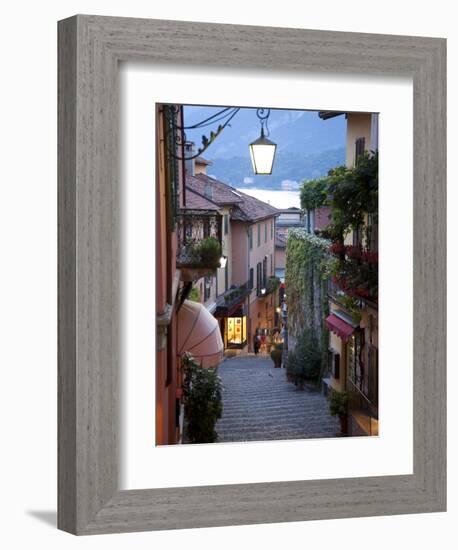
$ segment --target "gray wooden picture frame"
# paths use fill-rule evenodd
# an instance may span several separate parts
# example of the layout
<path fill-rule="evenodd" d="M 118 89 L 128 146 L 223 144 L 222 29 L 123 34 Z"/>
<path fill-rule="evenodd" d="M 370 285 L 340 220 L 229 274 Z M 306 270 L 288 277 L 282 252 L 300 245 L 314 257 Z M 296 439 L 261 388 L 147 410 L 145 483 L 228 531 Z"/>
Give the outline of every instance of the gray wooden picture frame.
<path fill-rule="evenodd" d="M 381 35 L 77 15 L 58 23 L 59 78 L 59 151 L 58 174 L 59 235 L 58 467 L 58 527 L 75 534 L 89 534 L 247 524 L 442 511 L 446 509 L 446 82 L 446 40 L 437 38 Z M 278 71 L 323 71 L 349 74 L 412 75 L 414 86 L 414 418 L 414 474 L 408 475 L 157 489 L 118 491 L 117 405 L 118 387 L 119 278 L 118 241 L 118 62 L 140 60 L 168 64 L 192 64 Z"/>

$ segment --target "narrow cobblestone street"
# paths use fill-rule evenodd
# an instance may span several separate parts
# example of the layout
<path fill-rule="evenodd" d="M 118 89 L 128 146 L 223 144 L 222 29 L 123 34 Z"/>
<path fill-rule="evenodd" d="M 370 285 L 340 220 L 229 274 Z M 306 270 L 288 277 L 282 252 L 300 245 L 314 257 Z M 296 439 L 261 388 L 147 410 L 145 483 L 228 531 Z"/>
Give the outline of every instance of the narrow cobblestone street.
<path fill-rule="evenodd" d="M 300 391 L 292 384 L 287 382 L 285 369 L 274 369 L 272 360 L 268 357 L 243 356 L 225 360 L 218 369 L 224 387 L 223 394 L 223 414 L 216 427 L 219 442 L 242 441 L 255 441 L 285 439 L 300 439 L 338 436 L 340 432 L 338 419 L 331 416 L 326 398 L 320 392 L 307 390 Z"/>

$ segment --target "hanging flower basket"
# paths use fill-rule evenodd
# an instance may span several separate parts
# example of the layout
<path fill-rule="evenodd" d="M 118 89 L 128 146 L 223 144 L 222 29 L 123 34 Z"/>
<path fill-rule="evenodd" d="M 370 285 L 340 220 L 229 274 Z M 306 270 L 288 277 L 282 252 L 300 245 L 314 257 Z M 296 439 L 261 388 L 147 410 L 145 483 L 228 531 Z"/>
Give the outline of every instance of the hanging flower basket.
<path fill-rule="evenodd" d="M 345 253 L 345 245 L 341 242 L 333 242 L 329 247 L 329 252 L 335 255 L 339 256 Z"/>
<path fill-rule="evenodd" d="M 371 264 L 377 264 L 378 262 L 378 253 L 376 252 L 368 251 L 364 251 L 362 254 L 362 259 L 368 263 Z"/>
<path fill-rule="evenodd" d="M 346 256 L 351 259 L 357 260 L 361 259 L 362 255 L 362 250 L 360 246 L 346 246 L 345 249 Z"/>

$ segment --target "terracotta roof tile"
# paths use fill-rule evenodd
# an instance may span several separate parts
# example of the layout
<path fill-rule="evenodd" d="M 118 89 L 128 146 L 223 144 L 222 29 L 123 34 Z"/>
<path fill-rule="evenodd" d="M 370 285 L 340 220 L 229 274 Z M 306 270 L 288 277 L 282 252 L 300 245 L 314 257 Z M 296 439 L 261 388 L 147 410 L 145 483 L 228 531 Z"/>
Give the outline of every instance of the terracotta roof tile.
<path fill-rule="evenodd" d="M 228 205 L 234 205 L 231 214 L 231 219 L 250 222 L 258 221 L 270 217 L 279 215 L 279 211 L 272 206 L 226 184 L 204 174 L 198 174 L 197 176 L 186 176 L 186 185 L 202 195 L 204 195 L 206 186 L 211 185 L 212 193 L 212 200 L 221 206 Z"/>
<path fill-rule="evenodd" d="M 200 156 L 199 156 L 195 158 L 195 163 L 197 164 L 209 166 L 213 165 L 213 162 L 204 158 Z"/>
<path fill-rule="evenodd" d="M 186 186 L 186 203 L 185 208 L 195 210 L 210 210 L 217 211 L 220 209 L 219 205 L 193 190 L 191 187 Z"/>
<path fill-rule="evenodd" d="M 198 174 L 194 176 L 186 175 L 186 186 L 199 193 L 205 196 L 205 188 L 207 184 L 211 184 L 212 194 L 212 200 L 220 206 L 234 204 L 242 202 L 240 195 L 232 188 L 223 183 L 204 174 Z"/>

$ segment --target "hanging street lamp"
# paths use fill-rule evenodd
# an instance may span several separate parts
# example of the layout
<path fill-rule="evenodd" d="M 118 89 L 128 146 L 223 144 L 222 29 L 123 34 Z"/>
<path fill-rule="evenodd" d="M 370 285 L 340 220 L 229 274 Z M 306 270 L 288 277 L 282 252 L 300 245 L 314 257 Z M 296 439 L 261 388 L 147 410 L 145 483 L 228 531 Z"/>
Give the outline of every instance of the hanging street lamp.
<path fill-rule="evenodd" d="M 270 109 L 262 109 L 257 109 L 257 115 L 261 124 L 261 133 L 260 137 L 249 145 L 251 159 L 254 173 L 258 175 L 271 175 L 277 145 L 266 137 L 265 136 L 264 125 L 266 128 L 268 136 L 269 134 L 267 120 L 270 114 Z"/>
<path fill-rule="evenodd" d="M 227 256 L 224 256 L 224 255 L 220 257 L 220 262 L 219 267 L 223 269 L 226 267 L 227 261 Z"/>

